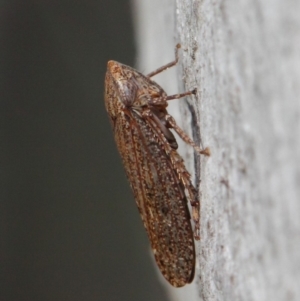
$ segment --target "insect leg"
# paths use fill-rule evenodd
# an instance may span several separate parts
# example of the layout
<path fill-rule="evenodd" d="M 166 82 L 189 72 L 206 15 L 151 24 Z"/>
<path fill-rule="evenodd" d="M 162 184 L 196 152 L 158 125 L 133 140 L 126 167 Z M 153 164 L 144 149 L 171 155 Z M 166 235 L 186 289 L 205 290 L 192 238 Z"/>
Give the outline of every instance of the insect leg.
<path fill-rule="evenodd" d="M 185 189 L 187 190 L 188 194 L 187 198 L 189 201 L 191 205 L 192 209 L 192 218 L 195 226 L 194 229 L 194 238 L 197 240 L 201 239 L 200 238 L 200 204 L 198 196 L 198 194 L 192 183 L 190 178 L 190 174 L 186 171 L 182 158 L 180 156 L 180 160 L 174 160 L 181 180 Z M 175 157 L 179 157 L 178 156 L 177 152 Z"/>
<path fill-rule="evenodd" d="M 178 126 L 176 122 L 172 116 L 167 114 L 165 117 L 165 119 L 171 127 L 172 128 L 174 129 L 181 138 L 184 141 L 188 144 L 192 146 L 198 153 L 208 156 L 210 156 L 210 150 L 207 146 L 205 149 L 201 149 L 200 147 L 196 145 L 192 139 Z"/>
<path fill-rule="evenodd" d="M 194 237 L 197 240 L 201 239 L 200 238 L 200 203 L 198 197 L 197 192 L 191 182 L 190 177 L 188 177 L 183 173 L 182 175 L 181 173 L 181 178 L 184 183 L 184 185 L 188 191 L 190 203 L 192 208 L 192 218 L 195 224 Z M 205 148 L 204 150 L 200 149 L 188 135 L 179 127 L 174 119 L 171 115 L 167 114 L 165 117 L 165 119 L 170 127 L 174 129 L 181 138 L 183 140 L 187 143 L 191 145 L 198 153 L 208 156 L 210 155 L 210 151 L 209 148 Z"/>
<path fill-rule="evenodd" d="M 185 183 L 185 187 L 186 185 L 190 198 L 190 202 L 192 210 L 192 218 L 195 226 L 194 231 L 194 238 L 197 240 L 201 239 L 200 238 L 200 203 L 198 199 L 197 193 L 189 178 L 187 179 L 182 178 Z"/>
<path fill-rule="evenodd" d="M 184 93 L 174 94 L 176 95 L 171 95 L 164 97 L 153 97 L 148 101 L 149 105 L 158 105 L 163 104 L 167 101 L 175 99 L 177 99 L 190 95 L 194 94 L 195 95 L 197 91 L 196 87 L 194 90 L 185 92 Z"/>
<path fill-rule="evenodd" d="M 179 43 L 176 45 L 175 52 L 175 60 L 163 66 L 148 74 L 147 77 L 149 77 L 149 78 L 154 76 L 155 75 L 156 75 L 161 72 L 171 67 L 176 65 L 179 59 L 178 52 L 178 51 L 181 46 Z"/>

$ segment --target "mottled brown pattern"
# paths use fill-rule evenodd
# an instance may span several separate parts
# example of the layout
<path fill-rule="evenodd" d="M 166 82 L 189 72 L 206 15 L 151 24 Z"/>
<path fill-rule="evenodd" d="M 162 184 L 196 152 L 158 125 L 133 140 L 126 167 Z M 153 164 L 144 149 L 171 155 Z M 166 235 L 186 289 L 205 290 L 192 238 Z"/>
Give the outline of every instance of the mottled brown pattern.
<path fill-rule="evenodd" d="M 195 268 L 195 247 L 187 202 L 189 198 L 193 207 L 193 218 L 199 232 L 199 204 L 196 192 L 190 180 L 190 176 L 185 167 L 182 159 L 177 152 L 177 143 L 169 128 L 177 128 L 176 124 L 171 125 L 168 120 L 169 116 L 166 110 L 168 97 L 161 87 L 148 77 L 129 67 L 114 61 L 109 61 L 105 82 L 105 103 L 113 128 L 115 139 L 125 167 L 126 173 L 133 191 L 138 208 L 149 238 L 156 261 L 164 277 L 175 287 L 181 287 L 193 280 Z M 181 137 L 190 144 L 191 140 L 181 131 Z M 173 99 L 178 98 L 189 93 L 174 96 Z M 159 72 L 165 68 L 159 68 Z M 207 151 L 199 151 L 203 154 Z"/>

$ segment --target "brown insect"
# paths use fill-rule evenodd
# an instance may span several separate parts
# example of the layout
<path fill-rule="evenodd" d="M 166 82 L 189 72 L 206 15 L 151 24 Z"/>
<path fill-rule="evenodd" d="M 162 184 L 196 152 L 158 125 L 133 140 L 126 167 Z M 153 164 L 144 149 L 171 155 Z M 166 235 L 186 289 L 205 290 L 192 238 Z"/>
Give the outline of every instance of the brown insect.
<path fill-rule="evenodd" d="M 169 129 L 174 129 L 183 140 L 192 146 L 199 154 L 209 155 L 209 148 L 201 150 L 178 126 L 172 116 L 169 115 L 166 109 L 169 100 L 176 99 L 196 93 L 196 89 L 185 93 L 168 96 L 158 84 L 149 78 L 178 63 L 179 43 L 176 48 L 174 61 L 152 72 L 146 76 L 132 68 L 115 61 L 109 61 L 105 81 L 105 105 L 113 127 L 114 136 L 142 219 L 148 235 L 157 264 L 165 278 L 175 287 L 180 287 L 193 281 L 195 270 L 195 248 L 193 234 L 187 202 L 188 199 L 192 207 L 192 215 L 195 225 L 195 239 L 199 239 L 199 230 L 200 206 L 197 192 L 192 183 L 189 174 L 184 165 L 183 160 L 176 150 L 178 146 L 174 136 Z"/>

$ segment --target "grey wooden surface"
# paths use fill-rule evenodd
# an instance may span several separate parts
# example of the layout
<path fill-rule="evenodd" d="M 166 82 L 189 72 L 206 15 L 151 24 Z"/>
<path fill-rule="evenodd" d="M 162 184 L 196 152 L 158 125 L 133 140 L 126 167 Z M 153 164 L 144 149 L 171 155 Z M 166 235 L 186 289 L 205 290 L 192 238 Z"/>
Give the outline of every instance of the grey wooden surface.
<path fill-rule="evenodd" d="M 204 146 L 210 146 L 212 154 L 210 158 L 201 158 L 201 165 L 197 161 L 195 169 L 193 151 L 186 145 L 181 150 L 190 171 L 196 173 L 200 165 L 201 171 L 196 178 L 200 178 L 201 212 L 201 242 L 197 244 L 197 272 L 194 283 L 182 289 L 174 289 L 164 282 L 172 300 L 236 300 L 265 301 L 300 300 L 300 98 L 300 1 L 264 0 L 193 1 L 189 0 L 133 0 L 138 55 L 137 60 L 140 71 L 148 72 L 172 60 L 174 56 L 173 49 L 177 41 L 182 44 L 179 66 L 155 78 L 169 94 L 198 87 L 198 96 L 184 101 L 175 101 L 171 112 L 182 127 Z M 193 112 L 196 117 L 196 121 L 191 117 Z M 196 132 L 200 127 L 200 137 Z"/>

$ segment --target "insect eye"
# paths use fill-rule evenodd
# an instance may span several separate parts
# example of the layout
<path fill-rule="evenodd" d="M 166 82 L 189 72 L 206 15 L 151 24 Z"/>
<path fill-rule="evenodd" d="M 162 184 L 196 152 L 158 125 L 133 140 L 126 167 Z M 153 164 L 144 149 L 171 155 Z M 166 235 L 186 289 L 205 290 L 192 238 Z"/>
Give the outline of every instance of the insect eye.
<path fill-rule="evenodd" d="M 122 99 L 123 103 L 127 106 L 131 106 L 136 98 L 137 90 L 136 86 L 131 83 L 128 81 L 122 83 L 121 92 L 122 90 Z"/>

